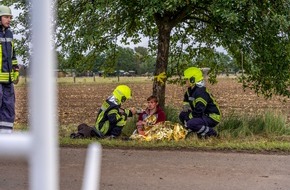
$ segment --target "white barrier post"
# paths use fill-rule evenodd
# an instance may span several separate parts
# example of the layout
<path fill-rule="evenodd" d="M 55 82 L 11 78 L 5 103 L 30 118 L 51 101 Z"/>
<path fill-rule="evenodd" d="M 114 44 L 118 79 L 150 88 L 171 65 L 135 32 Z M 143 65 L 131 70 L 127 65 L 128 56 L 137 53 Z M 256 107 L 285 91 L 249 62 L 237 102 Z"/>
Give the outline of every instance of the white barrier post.
<path fill-rule="evenodd" d="M 96 143 L 93 143 L 89 145 L 87 152 L 86 159 L 86 163 L 84 173 L 82 190 L 98 190 L 99 188 L 100 180 L 101 160 L 102 154 L 100 145 Z"/>
<path fill-rule="evenodd" d="M 58 141 L 56 109 L 56 103 L 55 65 L 56 62 L 52 44 L 53 42 L 52 36 L 53 30 L 52 24 L 54 19 L 52 11 L 52 0 L 41 1 L 37 0 L 31 0 L 32 6 L 32 35 L 33 53 L 31 66 L 31 86 L 29 100 L 31 111 L 31 123 L 32 129 L 27 133 L 0 134 L 0 156 L 17 157 L 24 157 L 29 160 L 30 166 L 29 170 L 30 174 L 30 190 L 59 190 L 59 175 L 57 170 L 59 165 L 58 154 Z M 101 162 L 101 145 L 94 143 L 88 147 L 87 158 L 85 168 L 83 184 L 83 190 L 95 190 L 99 189 Z"/>
<path fill-rule="evenodd" d="M 58 182 L 59 176 L 57 169 L 58 167 L 58 134 L 56 128 L 56 103 L 55 99 L 56 95 L 55 72 L 55 59 L 53 43 L 53 28 L 52 24 L 54 19 L 53 10 L 53 4 L 52 0 L 38 1 L 40 0 L 31 0 L 32 4 L 32 46 L 33 52 L 31 68 L 31 80 L 30 103 L 32 109 L 31 118 L 32 131 L 33 135 L 32 143 L 33 147 L 31 151 L 30 168 L 30 180 L 32 186 L 31 190 L 59 190 Z"/>
<path fill-rule="evenodd" d="M 32 146 L 31 139 L 32 139 L 30 134 L 29 133 L 25 134 L 24 133 L 22 134 L 18 133 L 20 134 L 0 134 L 0 156 L 13 157 L 23 157 L 27 159 L 29 158 L 30 151 Z"/>

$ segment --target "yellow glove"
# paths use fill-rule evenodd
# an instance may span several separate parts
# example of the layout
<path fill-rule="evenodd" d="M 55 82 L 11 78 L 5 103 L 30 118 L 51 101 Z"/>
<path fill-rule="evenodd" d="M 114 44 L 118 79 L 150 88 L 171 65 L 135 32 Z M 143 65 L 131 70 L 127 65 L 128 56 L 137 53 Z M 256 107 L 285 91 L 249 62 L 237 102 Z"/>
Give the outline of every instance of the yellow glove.
<path fill-rule="evenodd" d="M 13 74 L 13 82 L 14 84 L 18 84 L 19 80 L 19 72 L 17 71 L 16 70 Z"/>

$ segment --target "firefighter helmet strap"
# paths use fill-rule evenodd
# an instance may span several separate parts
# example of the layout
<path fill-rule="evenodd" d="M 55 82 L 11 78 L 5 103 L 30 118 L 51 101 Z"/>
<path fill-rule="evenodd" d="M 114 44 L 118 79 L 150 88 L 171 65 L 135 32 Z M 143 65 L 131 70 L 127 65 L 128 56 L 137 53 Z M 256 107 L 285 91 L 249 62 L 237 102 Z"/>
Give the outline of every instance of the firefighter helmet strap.
<path fill-rule="evenodd" d="M 189 81 L 191 82 L 189 83 L 195 83 L 195 77 L 190 77 Z"/>
<path fill-rule="evenodd" d="M 125 102 L 127 98 L 124 96 L 121 97 L 121 102 L 124 103 Z"/>

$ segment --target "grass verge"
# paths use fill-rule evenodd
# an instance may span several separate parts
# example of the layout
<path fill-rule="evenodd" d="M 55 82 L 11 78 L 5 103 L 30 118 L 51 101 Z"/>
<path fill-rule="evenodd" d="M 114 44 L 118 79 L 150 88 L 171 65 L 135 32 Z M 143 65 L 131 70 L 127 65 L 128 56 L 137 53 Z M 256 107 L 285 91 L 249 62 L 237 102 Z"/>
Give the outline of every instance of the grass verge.
<path fill-rule="evenodd" d="M 87 147 L 90 143 L 98 141 L 104 148 L 112 148 L 131 149 L 164 150 L 192 150 L 211 151 L 234 152 L 260 153 L 270 153 L 289 154 L 290 150 L 289 141 L 282 141 L 278 139 L 256 138 L 230 139 L 218 138 L 212 138 L 203 140 L 193 137 L 183 140 L 177 142 L 175 141 L 156 141 L 152 142 L 128 141 L 124 141 L 120 139 L 113 140 L 103 139 L 95 140 L 97 139 L 84 139 L 72 140 L 67 137 L 63 137 L 65 138 L 60 138 L 60 145 L 63 147 L 67 147 L 82 148 Z"/>
<path fill-rule="evenodd" d="M 241 115 L 232 115 L 224 119 L 216 128 L 220 136 L 217 138 L 199 139 L 194 135 L 192 135 L 183 140 L 177 141 L 149 141 L 151 142 L 132 140 L 122 140 L 122 137 L 128 137 L 134 131 L 134 127 L 137 119 L 136 117 L 131 118 L 128 122 L 126 127 L 125 127 L 121 138 L 112 140 L 106 139 L 70 139 L 69 136 L 71 133 L 76 131 L 76 125 L 62 126 L 59 129 L 59 143 L 61 147 L 67 147 L 84 148 L 93 142 L 98 142 L 105 148 L 139 149 L 180 150 L 190 150 L 213 151 L 239 152 L 260 153 L 290 154 L 290 128 L 286 121 L 286 117 L 281 113 L 268 111 L 262 115 L 250 116 L 245 114 Z M 165 110 L 169 120 L 173 122 L 178 122 L 178 113 L 173 107 L 167 107 Z M 16 130 L 27 130 L 27 127 L 16 126 Z"/>

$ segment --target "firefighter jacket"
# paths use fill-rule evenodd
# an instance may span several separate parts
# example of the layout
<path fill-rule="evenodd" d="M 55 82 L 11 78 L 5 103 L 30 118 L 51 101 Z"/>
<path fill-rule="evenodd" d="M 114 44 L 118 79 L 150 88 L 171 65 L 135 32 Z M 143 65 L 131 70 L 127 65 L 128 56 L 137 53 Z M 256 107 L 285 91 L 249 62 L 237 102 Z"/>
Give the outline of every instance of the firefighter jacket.
<path fill-rule="evenodd" d="M 99 110 L 98 115 L 96 119 L 95 127 L 98 132 L 102 132 L 100 133 L 105 136 L 110 133 L 112 129 L 116 127 L 118 128 L 122 128 L 126 125 L 127 117 L 131 117 L 133 116 L 132 112 L 128 109 L 125 109 L 121 108 L 121 104 L 119 104 L 117 100 L 114 96 L 110 96 L 102 105 L 101 109 Z M 117 130 L 120 131 L 121 133 L 121 130 Z"/>
<path fill-rule="evenodd" d="M 17 79 L 19 74 L 19 68 L 14 49 L 13 39 L 13 35 L 11 31 L 7 28 L 3 30 L 3 29 L 0 25 L 1 30 L 0 31 L 0 42 L 1 40 L 0 47 L 0 83 L 10 83 Z"/>
<path fill-rule="evenodd" d="M 190 117 L 200 117 L 207 116 L 216 121 L 216 122 L 220 122 L 221 118 L 221 113 L 218 105 L 211 94 L 208 91 L 205 86 L 194 85 L 196 86 L 192 87 L 188 88 L 188 89 L 184 95 L 183 106 L 189 105 L 190 107 L 192 116 Z"/>

